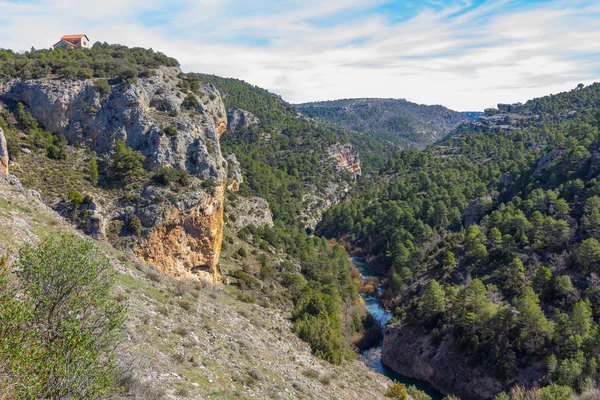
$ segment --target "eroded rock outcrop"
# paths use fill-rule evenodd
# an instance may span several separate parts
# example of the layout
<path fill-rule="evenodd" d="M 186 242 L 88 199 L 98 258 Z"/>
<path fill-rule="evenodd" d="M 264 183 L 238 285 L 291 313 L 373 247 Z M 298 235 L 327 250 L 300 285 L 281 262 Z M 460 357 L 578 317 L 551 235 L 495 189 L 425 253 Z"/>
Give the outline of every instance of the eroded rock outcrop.
<path fill-rule="evenodd" d="M 336 159 L 342 168 L 355 175 L 361 175 L 361 168 L 359 156 L 354 147 L 350 144 L 340 144 L 338 143 L 328 147 L 328 154 L 335 159 Z"/>
<path fill-rule="evenodd" d="M 178 201 L 164 201 L 165 195 L 152 197 L 153 193 L 162 190 L 152 185 L 145 189 L 141 201 L 133 206 L 129 204 L 115 204 L 108 218 L 96 209 L 87 229 L 97 237 L 104 237 L 107 218 L 122 221 L 133 214 L 138 215 L 145 228 L 143 238 L 133 243 L 135 254 L 142 260 L 156 265 L 161 271 L 179 277 L 202 276 L 209 275 L 218 279 L 217 265 L 222 241 L 224 191 L 227 181 L 227 164 L 221 153 L 219 139 L 227 127 L 226 111 L 220 95 L 212 84 L 201 84 L 196 93 L 183 93 L 177 85 L 181 80 L 181 72 L 178 68 L 160 67 L 154 77 L 138 79 L 136 83 L 112 85 L 108 93 L 99 89 L 93 80 L 16 80 L 9 82 L 0 89 L 0 99 L 8 103 L 22 102 L 45 129 L 53 133 L 63 133 L 70 143 L 91 148 L 101 157 L 112 153 L 116 140 L 123 140 L 129 147 L 142 152 L 146 158 L 145 167 L 152 172 L 167 166 L 187 171 L 199 180 L 180 195 Z M 166 126 L 177 128 L 165 130 Z"/>
<path fill-rule="evenodd" d="M 237 230 L 251 225 L 254 226 L 264 226 L 273 227 L 274 224 L 272 214 L 267 200 L 263 198 L 252 196 L 254 197 L 237 197 L 232 207 L 230 214 L 230 224 Z"/>
<path fill-rule="evenodd" d="M 403 375 L 428 382 L 437 389 L 445 393 L 456 395 L 464 400 L 472 400 L 493 399 L 497 393 L 508 390 L 508 387 L 483 366 L 471 366 L 467 358 L 452 335 L 446 335 L 440 340 L 434 340 L 419 327 L 412 327 L 405 324 L 385 327 L 381 358 L 384 364 Z M 522 370 L 513 383 L 526 387 L 531 387 L 542 378 L 545 372 L 545 364 L 538 365 Z"/>
<path fill-rule="evenodd" d="M 462 352 L 458 349 L 458 345 L 450 336 L 446 336 L 439 344 L 434 344 L 429 336 L 424 334 L 417 328 L 404 325 L 400 326 L 385 327 L 382 349 L 382 361 L 397 372 L 403 375 L 428 382 L 437 389 L 445 393 L 456 395 L 465 400 L 472 400 L 491 399 L 498 393 L 504 391 L 504 385 L 478 368 L 469 368 Z"/>
<path fill-rule="evenodd" d="M 240 109 L 234 109 L 228 111 L 227 118 L 227 122 L 229 129 L 233 131 L 239 129 L 248 127 L 253 125 L 257 125 L 261 122 L 255 115 L 248 111 Z"/>
<path fill-rule="evenodd" d="M 143 243 L 135 252 L 139 258 L 155 265 L 163 272 L 176 277 L 188 278 L 195 276 L 204 276 L 208 274 L 215 280 L 220 279 L 219 273 L 216 267 L 219 259 L 223 235 L 224 183 L 214 188 L 214 193 L 210 195 L 203 191 L 189 192 L 184 200 L 175 205 L 169 202 L 156 205 L 145 211 L 140 211 L 140 218 L 143 224 L 154 226 Z"/>
<path fill-rule="evenodd" d="M 239 186 L 243 181 L 243 176 L 240 164 L 235 154 L 231 153 L 225 157 L 227 161 L 228 165 L 228 176 L 227 189 L 233 191 L 239 191 Z"/>
<path fill-rule="evenodd" d="M 7 146 L 7 142 L 2 128 L 0 128 L 0 173 L 7 174 L 9 173 L 9 160 Z"/>

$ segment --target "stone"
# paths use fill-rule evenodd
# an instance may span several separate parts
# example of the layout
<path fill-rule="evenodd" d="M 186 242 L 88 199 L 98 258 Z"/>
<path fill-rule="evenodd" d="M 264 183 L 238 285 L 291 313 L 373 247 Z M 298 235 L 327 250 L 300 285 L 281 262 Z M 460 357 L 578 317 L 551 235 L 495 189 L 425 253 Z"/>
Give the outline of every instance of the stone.
<path fill-rule="evenodd" d="M 7 142 L 2 128 L 0 128 L 0 173 L 7 174 L 9 173 L 9 159 L 7 146 Z"/>
<path fill-rule="evenodd" d="M 234 109 L 228 111 L 227 116 L 227 123 L 230 130 L 233 131 L 255 125 L 259 125 L 260 121 L 255 115 L 248 111 L 240 109 Z"/>

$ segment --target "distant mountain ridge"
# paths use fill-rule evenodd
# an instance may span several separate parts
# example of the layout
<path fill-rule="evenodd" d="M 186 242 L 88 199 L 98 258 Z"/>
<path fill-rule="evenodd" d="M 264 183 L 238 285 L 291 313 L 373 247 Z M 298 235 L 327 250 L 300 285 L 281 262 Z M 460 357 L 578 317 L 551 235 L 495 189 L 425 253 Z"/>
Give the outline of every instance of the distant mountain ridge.
<path fill-rule="evenodd" d="M 404 99 L 358 98 L 300 104 L 296 105 L 301 111 L 323 122 L 359 132 L 381 140 L 387 141 L 404 148 L 422 148 L 442 138 L 461 124 L 470 121 L 469 117 L 463 113 L 457 112 L 440 105 L 423 105 L 411 102 Z"/>

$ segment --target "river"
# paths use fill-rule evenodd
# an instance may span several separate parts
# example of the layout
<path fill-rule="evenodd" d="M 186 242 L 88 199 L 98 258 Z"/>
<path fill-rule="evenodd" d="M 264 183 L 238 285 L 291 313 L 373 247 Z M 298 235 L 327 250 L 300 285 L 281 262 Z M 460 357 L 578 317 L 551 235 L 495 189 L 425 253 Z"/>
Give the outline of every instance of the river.
<path fill-rule="evenodd" d="M 364 362 L 367 366 L 375 371 L 384 375 L 393 380 L 395 380 L 408 386 L 415 386 L 416 388 L 425 392 L 434 400 L 442 400 L 444 395 L 426 382 L 410 378 L 397 373 L 385 365 L 381 360 L 381 341 L 378 346 L 361 353 L 359 359 Z M 383 328 L 388 321 L 393 317 L 392 313 L 385 310 L 380 304 L 377 298 L 362 295 L 366 306 L 370 313 L 381 326 Z M 371 270 L 364 261 L 356 257 L 351 258 L 353 263 L 359 270 L 364 280 L 367 276 L 378 276 L 378 274 Z"/>

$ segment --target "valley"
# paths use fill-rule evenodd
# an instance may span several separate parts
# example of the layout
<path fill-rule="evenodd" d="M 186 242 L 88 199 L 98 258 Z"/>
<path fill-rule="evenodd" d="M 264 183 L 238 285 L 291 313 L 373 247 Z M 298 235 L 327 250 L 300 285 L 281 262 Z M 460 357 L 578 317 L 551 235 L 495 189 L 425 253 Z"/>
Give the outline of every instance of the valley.
<path fill-rule="evenodd" d="M 0 398 L 60 398 L 61 381 L 34 352 L 19 352 L 24 339 L 34 349 L 66 350 L 93 337 L 97 326 L 80 325 L 78 305 L 87 303 L 86 290 L 68 292 L 69 302 L 60 308 L 69 324 L 49 327 L 26 301 L 61 288 L 50 278 L 45 292 L 26 287 L 36 281 L 22 262 L 46 248 L 62 256 L 61 270 L 76 278 L 77 256 L 59 253 L 62 245 L 94 252 L 93 260 L 114 272 L 100 298 L 124 313 L 109 324 L 114 346 L 98 346 L 99 381 L 87 398 L 135 399 L 236 398 L 379 399 L 392 397 L 415 400 L 438 399 L 550 400 L 593 399 L 598 393 L 600 341 L 600 188 L 598 183 L 600 144 L 600 84 L 581 85 L 571 91 L 478 112 L 460 113 L 441 106 L 424 106 L 398 99 L 351 99 L 294 105 L 266 90 L 237 79 L 181 71 L 178 61 L 154 50 L 96 43 L 89 49 L 0 51 L 0 283 L 8 295 L 0 298 L 0 321 L 18 321 L 1 325 Z M 53 259 L 44 255 L 38 262 L 37 274 L 53 274 Z M 53 366 L 68 370 L 82 360 L 61 355 Z M 7 373 L 20 365 L 19 374 Z"/>

